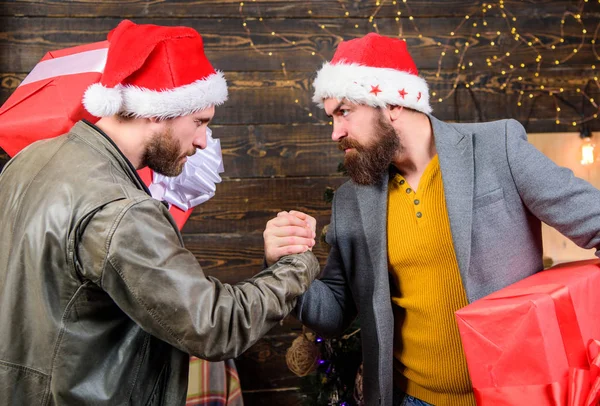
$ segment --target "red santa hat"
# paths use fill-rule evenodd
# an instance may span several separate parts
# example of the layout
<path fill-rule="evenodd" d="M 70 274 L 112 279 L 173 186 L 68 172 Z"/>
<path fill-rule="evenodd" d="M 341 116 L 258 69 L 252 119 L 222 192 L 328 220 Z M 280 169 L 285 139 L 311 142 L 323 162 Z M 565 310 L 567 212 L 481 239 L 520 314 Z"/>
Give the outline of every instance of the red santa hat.
<path fill-rule="evenodd" d="M 202 38 L 194 29 L 186 27 L 169 27 L 153 25 L 138 25 L 128 20 L 124 20 L 108 34 L 109 47 L 106 64 L 101 81 L 88 87 L 83 97 L 83 104 L 86 110 L 96 117 L 105 117 L 120 113 L 137 117 L 172 118 L 189 114 L 216 105 L 224 103 L 227 99 L 227 85 L 222 73 L 214 70 L 204 53 Z"/>
<path fill-rule="evenodd" d="M 384 107 L 388 105 L 404 106 L 425 113 L 430 113 L 432 109 L 429 102 L 429 91 L 426 81 L 418 76 L 418 71 L 408 51 L 404 40 L 384 36 L 374 33 L 370 33 L 363 37 L 340 43 L 331 61 L 327 63 L 318 71 L 317 76 L 313 84 L 315 92 L 312 100 L 322 106 L 323 100 L 329 98 L 345 99 L 353 103 L 368 105 L 375 107 Z"/>

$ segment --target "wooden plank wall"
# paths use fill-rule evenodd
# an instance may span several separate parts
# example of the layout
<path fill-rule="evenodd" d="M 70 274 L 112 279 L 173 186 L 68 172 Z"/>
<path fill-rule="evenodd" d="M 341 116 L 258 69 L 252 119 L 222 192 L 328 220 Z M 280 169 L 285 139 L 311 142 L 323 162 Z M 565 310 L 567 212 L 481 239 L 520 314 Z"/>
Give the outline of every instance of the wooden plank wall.
<path fill-rule="evenodd" d="M 251 276 L 262 268 L 262 233 L 265 223 L 279 211 L 296 208 L 317 217 L 320 226 L 327 223 L 330 211 L 323 197 L 326 187 L 336 188 L 345 180 L 337 171 L 341 156 L 330 137 L 328 118 L 311 102 L 311 83 L 316 69 L 331 57 L 338 42 L 373 31 L 405 38 L 422 75 L 430 85 L 435 116 L 448 121 L 477 121 L 511 117 L 520 120 L 530 132 L 578 131 L 583 123 L 591 130 L 600 130 L 600 123 L 592 116 L 599 110 L 595 100 L 600 100 L 595 63 L 600 63 L 595 43 L 600 16 L 600 6 L 596 0 L 512 0 L 485 2 L 469 0 L 244 0 L 167 1 L 131 0 L 105 2 L 98 0 L 60 1 L 0 0 L 0 103 L 4 102 L 46 51 L 105 39 L 106 33 L 125 17 L 140 23 L 192 26 L 203 35 L 208 57 L 217 68 L 225 72 L 230 88 L 230 100 L 217 110 L 212 131 L 222 142 L 226 172 L 214 198 L 195 210 L 184 230 L 185 242 L 208 273 L 232 283 Z M 246 405 L 299 405 L 298 379 L 286 369 L 284 355 L 300 326 L 289 318 L 237 360 Z M 541 69 L 537 77 L 536 55 L 542 55 Z M 323 247 L 315 249 L 321 260 L 326 257 Z M 0 150 L 0 166 L 9 158 Z"/>

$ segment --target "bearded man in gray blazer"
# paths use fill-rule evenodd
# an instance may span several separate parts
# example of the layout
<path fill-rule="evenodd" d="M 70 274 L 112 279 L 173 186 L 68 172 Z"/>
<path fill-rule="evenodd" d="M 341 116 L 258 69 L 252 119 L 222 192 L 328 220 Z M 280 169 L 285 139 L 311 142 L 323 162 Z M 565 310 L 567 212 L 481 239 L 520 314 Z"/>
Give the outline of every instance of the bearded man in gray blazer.
<path fill-rule="evenodd" d="M 314 83 L 314 101 L 322 105 L 333 121 L 332 138 L 345 153 L 345 165 L 351 180 L 336 190 L 327 237 L 331 250 L 320 280 L 316 280 L 299 300 L 295 310 L 300 321 L 324 336 L 339 336 L 358 315 L 361 326 L 364 368 L 363 389 L 367 405 L 471 405 L 475 404 L 453 311 L 486 295 L 542 270 L 541 222 L 546 222 L 584 248 L 600 248 L 600 192 L 565 168 L 559 167 L 528 143 L 523 126 L 513 120 L 471 124 L 449 124 L 432 117 L 427 84 L 419 75 L 404 41 L 373 34 L 341 43 L 332 60 L 321 68 Z M 271 237 L 288 233 L 273 221 L 264 232 L 267 258 L 279 248 L 271 244 Z"/>

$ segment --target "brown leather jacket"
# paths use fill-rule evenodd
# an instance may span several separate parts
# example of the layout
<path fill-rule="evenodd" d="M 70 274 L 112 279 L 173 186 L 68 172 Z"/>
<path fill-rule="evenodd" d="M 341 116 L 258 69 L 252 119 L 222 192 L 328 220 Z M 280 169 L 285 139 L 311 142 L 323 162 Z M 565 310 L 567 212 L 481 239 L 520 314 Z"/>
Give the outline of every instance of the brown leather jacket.
<path fill-rule="evenodd" d="M 212 361 L 238 356 L 289 313 L 318 272 L 318 262 L 311 252 L 286 257 L 251 279 L 233 286 L 205 276 L 195 257 L 184 248 L 181 236 L 166 207 L 150 197 L 134 169 L 108 137 L 87 122 L 78 122 L 67 135 L 33 144 L 8 163 L 0 176 L 0 365 L 0 405 L 176 405 L 185 403 L 189 353 Z"/>

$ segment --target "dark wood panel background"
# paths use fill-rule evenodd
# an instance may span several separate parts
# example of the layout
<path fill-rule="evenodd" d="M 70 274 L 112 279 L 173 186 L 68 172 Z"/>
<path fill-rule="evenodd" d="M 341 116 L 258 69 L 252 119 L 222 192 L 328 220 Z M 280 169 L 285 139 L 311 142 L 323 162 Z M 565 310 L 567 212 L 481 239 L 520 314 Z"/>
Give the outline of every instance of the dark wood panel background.
<path fill-rule="evenodd" d="M 186 246 L 193 252 L 207 273 L 232 284 L 253 275 L 262 268 L 262 232 L 266 221 L 282 209 L 301 209 L 318 218 L 319 227 L 327 223 L 330 211 L 323 194 L 328 187 L 335 188 L 346 180 L 337 170 L 341 155 L 330 138 L 330 120 L 310 101 L 315 70 L 332 55 L 339 42 L 375 31 L 388 35 L 400 35 L 406 40 L 422 76 L 429 82 L 435 116 L 445 120 L 463 122 L 509 118 L 519 119 L 530 132 L 558 132 L 600 129 L 598 114 L 598 28 L 600 21 L 600 3 L 595 0 L 513 0 L 485 2 L 470 0 L 245 0 L 166 1 L 132 0 L 109 2 L 86 0 L 72 1 L 0 0 L 0 104 L 6 100 L 46 51 L 105 39 L 106 33 L 125 17 L 140 23 L 192 26 L 203 35 L 208 57 L 218 69 L 225 71 L 230 88 L 230 100 L 217 110 L 212 131 L 222 142 L 225 168 L 224 179 L 213 199 L 197 208 L 183 230 Z M 285 351 L 301 327 L 290 317 L 237 360 L 246 405 L 299 405 L 302 398 L 297 390 L 298 380 L 285 366 Z M 315 250 L 323 264 L 326 254 L 320 244 Z M 535 76 L 537 55 L 542 57 L 540 73 Z M 0 168 L 9 158 L 0 149 Z"/>

